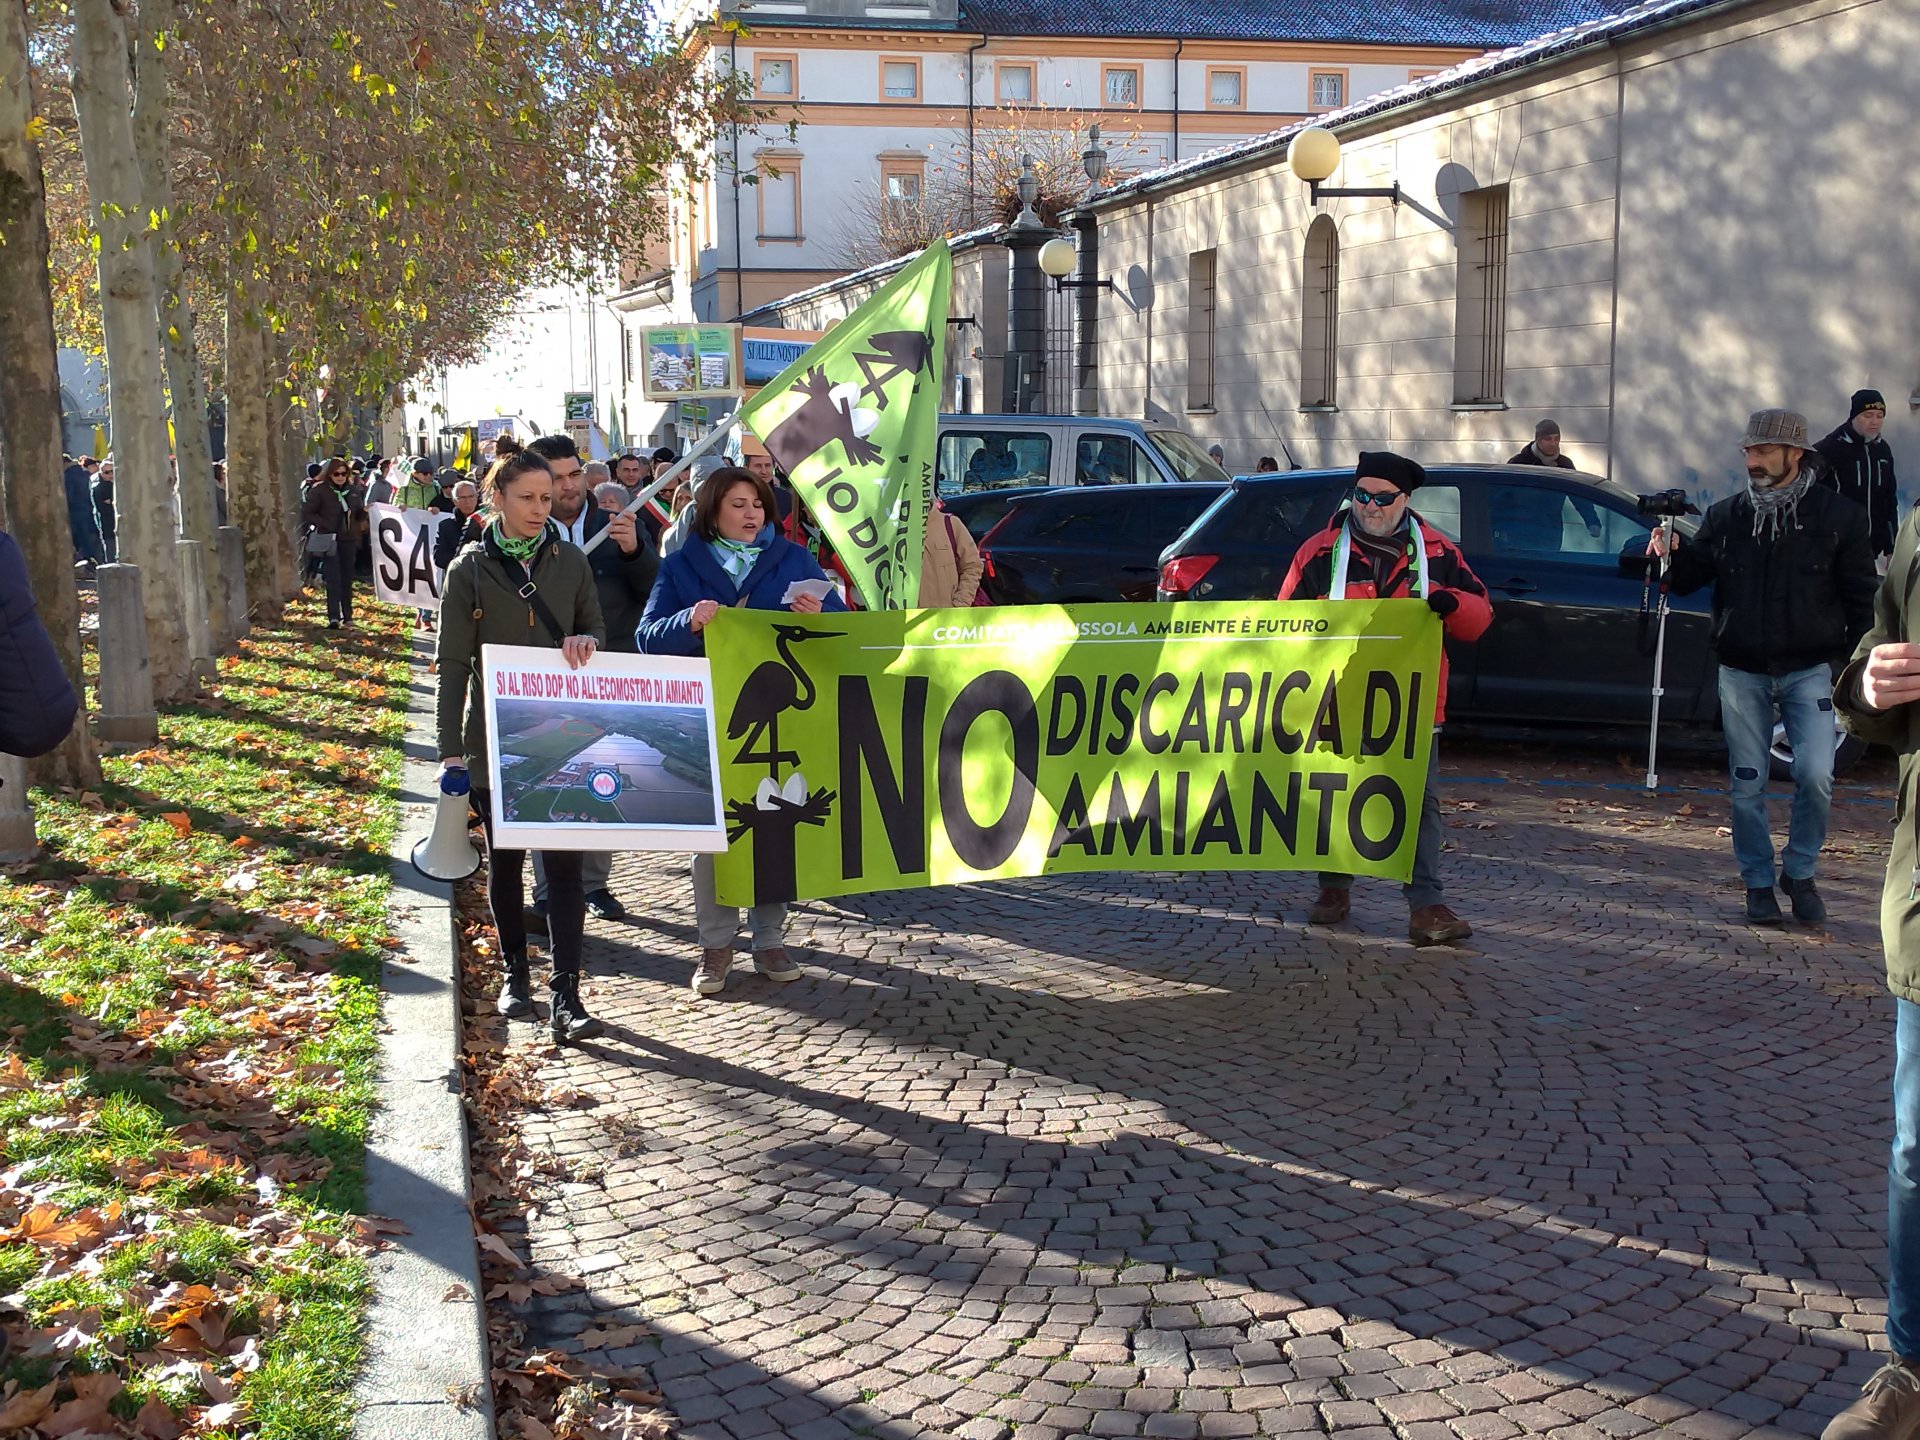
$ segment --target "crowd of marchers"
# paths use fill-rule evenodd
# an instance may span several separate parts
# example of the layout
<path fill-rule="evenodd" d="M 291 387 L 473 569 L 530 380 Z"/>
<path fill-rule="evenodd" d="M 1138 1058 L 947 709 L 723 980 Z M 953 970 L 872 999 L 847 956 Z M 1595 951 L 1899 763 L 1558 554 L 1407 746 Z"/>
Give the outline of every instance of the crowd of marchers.
<path fill-rule="evenodd" d="M 525 443 L 501 436 L 481 480 L 420 458 L 368 462 L 335 457 L 311 466 L 298 511 L 305 573 L 324 587 L 329 626 L 350 629 L 369 502 L 438 512 L 434 558 L 445 567 L 437 641 L 437 730 L 441 769 L 472 776 L 472 815 L 488 837 L 487 893 L 503 964 L 497 1008 L 512 1019 L 535 1013 L 529 943 L 542 935 L 549 956 L 548 1023 L 556 1040 L 573 1044 L 599 1032 L 582 995 L 580 961 L 586 914 L 619 921 L 627 910 L 611 889 L 611 856 L 571 851 L 535 853 L 528 896 L 525 853 L 493 845 L 480 655 L 486 643 L 550 646 L 579 668 L 602 649 L 695 656 L 722 606 L 815 613 L 848 608 L 847 581 L 801 499 L 764 453 L 702 465 L 678 479 L 672 450 L 586 463 L 569 436 L 548 434 Z M 1894 1358 L 1828 1428 L 1826 1440 L 1904 1440 L 1920 1431 L 1920 803 L 1920 643 L 1907 639 L 1920 592 L 1920 509 L 1901 522 L 1880 394 L 1861 390 L 1846 422 L 1816 444 L 1802 415 L 1778 408 L 1756 411 L 1733 443 L 1743 457 L 1747 486 L 1710 507 L 1695 530 L 1655 529 L 1648 559 L 1676 595 L 1710 587 L 1721 717 L 1728 753 L 1732 846 L 1752 924 L 1782 926 L 1781 893 L 1798 923 L 1818 926 L 1827 916 L 1815 877 L 1832 795 L 1835 713 L 1858 734 L 1900 752 L 1900 790 L 1881 915 L 1890 987 L 1896 996 L 1895 1135 L 1891 1165 L 1889 1327 Z M 1425 603 L 1452 644 L 1474 643 L 1498 620 L 1487 590 L 1455 543 L 1418 514 L 1424 468 L 1407 455 L 1361 452 L 1343 504 L 1293 555 L 1278 600 L 1409 598 Z M 30 754 L 59 742 L 78 703 L 34 615 L 17 547 L 0 532 L 0 666 L 25 682 L 0 692 L 0 749 Z M 1436 753 L 1429 767 L 1406 896 L 1411 941 L 1424 946 L 1464 941 L 1472 929 L 1445 901 Z M 979 557 L 967 530 L 936 506 L 924 535 L 921 607 L 982 604 Z M 699 997 L 721 993 L 733 967 L 742 914 L 717 900 L 712 856 L 694 856 L 689 869 L 699 943 L 690 984 Z M 113 561 L 112 460 L 76 459 L 65 474 L 79 565 Z M 787 906 L 769 902 L 746 915 L 753 969 L 770 982 L 793 982 L 805 973 L 787 948 Z M 1767 813 L 1768 753 L 1777 717 L 1793 746 L 1793 794 L 1785 847 L 1776 853 Z M 1306 920 L 1317 927 L 1348 921 L 1352 876 L 1323 873 Z M 1572 468 L 1548 419 L 1513 462 Z M 1444 651 L 1434 710 L 1436 746 L 1447 714 Z M 832 581 L 828 594 L 787 594 L 799 579 Z M 675 477 L 638 508 L 633 500 L 661 476 Z"/>

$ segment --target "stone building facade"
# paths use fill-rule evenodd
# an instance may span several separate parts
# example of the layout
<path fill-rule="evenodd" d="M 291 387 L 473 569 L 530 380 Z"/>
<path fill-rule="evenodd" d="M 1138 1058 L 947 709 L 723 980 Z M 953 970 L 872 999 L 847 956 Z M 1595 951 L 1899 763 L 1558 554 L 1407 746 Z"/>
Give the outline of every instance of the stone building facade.
<path fill-rule="evenodd" d="M 1394 448 L 1428 460 L 1504 460 L 1531 437 L 1536 418 L 1554 416 L 1578 465 L 1645 490 L 1681 484 L 1709 498 L 1743 481 L 1736 441 L 1749 410 L 1778 404 L 1805 411 L 1819 434 L 1843 420 L 1850 391 L 1872 385 L 1889 399 L 1887 438 L 1920 483 L 1920 246 L 1920 93 L 1904 72 L 1920 41 L 1920 0 L 1658 0 L 1622 15 L 1485 58 L 1326 118 L 1344 148 L 1334 187 L 1400 186 L 1404 197 L 1311 200 L 1284 160 L 1296 127 L 1130 180 L 1086 203 L 1079 217 L 1116 292 L 1100 294 L 1090 382 L 1100 413 L 1166 419 L 1226 444 L 1231 465 L 1276 452 L 1305 465 L 1349 463 L 1359 448 Z"/>

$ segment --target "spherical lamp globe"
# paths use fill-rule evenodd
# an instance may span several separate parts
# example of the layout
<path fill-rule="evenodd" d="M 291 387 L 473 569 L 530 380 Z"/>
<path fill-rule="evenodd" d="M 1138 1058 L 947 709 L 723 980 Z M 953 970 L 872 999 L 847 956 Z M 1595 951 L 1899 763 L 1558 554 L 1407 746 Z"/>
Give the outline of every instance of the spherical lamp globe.
<path fill-rule="evenodd" d="M 1077 253 L 1073 244 L 1064 237 L 1054 237 L 1041 247 L 1038 257 L 1040 267 L 1047 276 L 1058 279 L 1071 274 L 1077 264 Z"/>
<path fill-rule="evenodd" d="M 1338 168 L 1341 152 L 1339 141 L 1330 130 L 1315 126 L 1303 130 L 1294 136 L 1288 148 L 1287 163 L 1297 178 L 1309 183 L 1326 181 Z"/>

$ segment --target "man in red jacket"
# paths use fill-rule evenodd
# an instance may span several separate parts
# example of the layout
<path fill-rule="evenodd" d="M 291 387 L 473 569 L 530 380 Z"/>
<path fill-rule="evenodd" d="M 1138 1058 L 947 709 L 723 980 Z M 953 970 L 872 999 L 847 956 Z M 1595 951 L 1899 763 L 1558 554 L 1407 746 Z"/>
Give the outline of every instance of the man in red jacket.
<path fill-rule="evenodd" d="M 1416 462 L 1389 452 L 1361 452 L 1348 506 L 1336 512 L 1327 529 L 1309 539 L 1296 555 L 1277 598 L 1284 600 L 1422 598 L 1441 619 L 1446 637 L 1461 642 L 1476 641 L 1493 619 L 1487 592 L 1453 544 L 1416 515 L 1408 498 L 1424 481 L 1424 470 Z M 1435 788 L 1438 727 L 1444 722 L 1448 667 L 1443 649 L 1436 698 L 1436 738 L 1422 803 L 1411 882 L 1404 889 L 1410 908 L 1409 936 L 1417 947 L 1468 939 L 1471 927 L 1444 904 L 1438 865 L 1445 837 Z M 1349 916 L 1351 875 L 1323 873 L 1308 923 L 1336 925 Z"/>

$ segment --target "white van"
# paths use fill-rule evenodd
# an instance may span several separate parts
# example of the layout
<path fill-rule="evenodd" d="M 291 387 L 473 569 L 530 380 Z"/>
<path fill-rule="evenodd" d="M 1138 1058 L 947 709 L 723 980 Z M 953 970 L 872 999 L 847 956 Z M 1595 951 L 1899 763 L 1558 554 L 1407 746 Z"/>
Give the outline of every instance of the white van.
<path fill-rule="evenodd" d="M 1084 416 L 941 414 L 935 483 L 941 496 L 1017 487 L 1201 481 L 1226 482 L 1231 478 L 1209 458 L 1200 442 L 1183 430 L 1131 421 Z"/>

